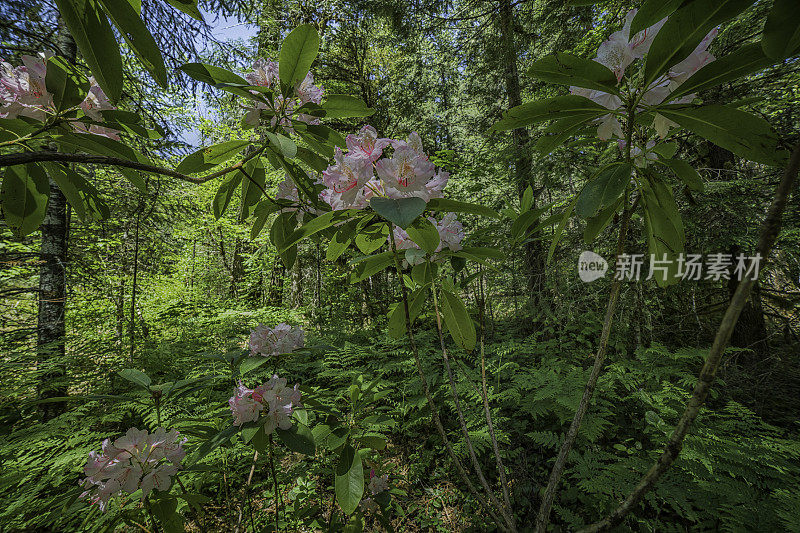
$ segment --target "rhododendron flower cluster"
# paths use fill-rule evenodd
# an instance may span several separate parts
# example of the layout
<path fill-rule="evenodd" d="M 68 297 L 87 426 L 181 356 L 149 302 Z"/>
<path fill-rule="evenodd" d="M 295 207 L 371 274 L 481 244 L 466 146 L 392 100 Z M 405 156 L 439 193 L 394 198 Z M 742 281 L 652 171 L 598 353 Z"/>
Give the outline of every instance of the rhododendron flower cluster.
<path fill-rule="evenodd" d="M 454 213 L 448 213 L 439 221 L 432 217 L 427 218 L 436 228 L 440 238 L 440 242 L 434 253 L 440 252 L 446 248 L 452 251 L 456 252 L 462 249 L 461 243 L 465 236 L 463 226 Z M 395 226 L 393 231 L 397 250 L 420 249 L 419 245 L 410 238 L 406 231 L 399 227 Z M 420 255 L 406 258 L 410 264 L 418 264 L 424 262 L 424 257 Z M 388 240 L 391 244 L 391 235 Z"/>
<path fill-rule="evenodd" d="M 273 89 L 274 93 L 269 104 L 262 102 L 252 102 L 244 118 L 245 123 L 257 127 L 260 123 L 262 111 L 272 111 L 271 124 L 273 128 L 278 122 L 289 133 L 293 132 L 289 118 L 296 109 L 307 103 L 321 104 L 324 90 L 321 86 L 315 85 L 313 75 L 310 71 L 294 88 L 294 94 L 285 98 L 280 92 L 279 67 L 277 62 L 260 58 L 253 64 L 253 71 L 244 76 L 251 85 Z M 295 119 L 310 124 L 319 124 L 319 118 L 299 112 Z M 257 90 L 252 93 L 258 94 Z"/>
<path fill-rule="evenodd" d="M 302 395 L 297 384 L 292 387 L 287 387 L 287 380 L 274 375 L 270 380 L 254 389 L 249 389 L 240 382 L 234 390 L 234 395 L 228 400 L 234 420 L 234 425 L 240 426 L 245 423 L 257 421 L 261 416 L 265 417 L 264 430 L 267 434 L 271 433 L 277 428 L 285 430 L 291 428 L 291 417 L 296 407 L 302 407 L 301 399 Z"/>
<path fill-rule="evenodd" d="M 79 497 L 86 498 L 93 504 L 97 504 L 102 511 L 106 509 L 108 502 L 113 496 L 125 493 L 132 494 L 140 488 L 145 498 L 153 489 L 164 490 L 169 488 L 173 478 L 181 467 L 181 462 L 186 454 L 183 445 L 187 439 L 181 439 L 177 430 L 167 431 L 163 428 L 159 428 L 151 434 L 147 431 L 130 428 L 125 435 L 112 442 L 107 438 L 102 444 L 101 452 L 91 451 L 84 469 L 86 478 L 79 483 L 86 489 Z"/>
<path fill-rule="evenodd" d="M 285 323 L 281 323 L 273 328 L 260 324 L 251 332 L 249 340 L 249 347 L 253 355 L 272 356 L 289 353 L 304 346 L 304 332 L 300 326 L 293 327 Z"/>
<path fill-rule="evenodd" d="M 351 209 L 363 209 L 369 205 L 369 200 L 375 196 L 395 198 L 419 197 L 426 201 L 440 197 L 449 177 L 449 173 L 436 169 L 423 150 L 421 137 L 413 131 L 405 141 L 378 137 L 375 127 L 366 124 L 358 134 L 350 134 L 346 139 L 347 153 L 337 148 L 334 157 L 336 163 L 323 172 L 323 182 L 326 187 L 320 195 L 321 199 L 329 204 L 334 210 Z M 386 153 L 391 147 L 391 154 Z"/>
<path fill-rule="evenodd" d="M 22 56 L 23 65 L 15 68 L 7 62 L 2 62 L 2 70 L 0 70 L 0 118 L 13 119 L 22 116 L 41 121 L 46 120 L 48 114 L 55 114 L 53 95 L 46 90 L 47 61 L 51 54 L 41 54 L 37 56 Z M 91 86 L 89 92 L 79 107 L 87 118 L 95 122 L 103 122 L 101 111 L 116 109 L 110 102 L 93 77 L 89 79 Z M 89 133 L 103 136 L 118 140 L 118 130 L 86 123 L 79 118 L 70 121 L 73 130 L 80 133 Z"/>
<path fill-rule="evenodd" d="M 615 73 L 617 80 L 621 82 L 627 69 L 635 60 L 643 58 L 648 52 L 657 34 L 667 20 L 667 17 L 630 38 L 630 28 L 637 11 L 632 9 L 627 15 L 623 29 L 613 33 L 608 40 L 600 45 L 595 61 L 605 66 Z M 649 85 L 641 96 L 641 103 L 651 106 L 669 102 L 678 104 L 691 102 L 697 95 L 691 94 L 674 100 L 670 99 L 670 94 L 702 67 L 715 60 L 714 56 L 707 52 L 707 48 L 718 33 L 718 29 L 712 29 L 687 58 L 670 68 L 666 74 L 661 76 Z M 614 94 L 603 91 L 572 86 L 569 91 L 573 94 L 583 96 L 605 107 L 611 111 L 619 111 L 623 106 L 622 100 Z M 600 140 L 609 140 L 614 136 L 624 139 L 624 133 L 615 113 L 610 113 L 598 119 L 599 125 L 597 133 Z M 665 137 L 670 127 L 678 126 L 657 113 L 652 124 L 659 136 Z"/>

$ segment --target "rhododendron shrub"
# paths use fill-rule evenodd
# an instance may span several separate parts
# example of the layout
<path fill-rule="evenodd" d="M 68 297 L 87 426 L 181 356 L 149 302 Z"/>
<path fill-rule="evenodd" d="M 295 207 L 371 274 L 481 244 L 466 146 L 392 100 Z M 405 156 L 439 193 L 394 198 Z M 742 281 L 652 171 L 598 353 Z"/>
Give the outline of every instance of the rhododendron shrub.
<path fill-rule="evenodd" d="M 252 331 L 249 340 L 249 347 L 252 355 L 260 355 L 265 357 L 291 353 L 295 350 L 304 346 L 304 332 L 300 326 L 293 327 L 285 323 L 280 323 L 273 328 L 260 324 Z"/>
<path fill-rule="evenodd" d="M 270 380 L 252 389 L 248 389 L 240 382 L 234 391 L 234 395 L 229 399 L 229 404 L 234 421 L 234 425 L 240 426 L 245 423 L 262 421 L 261 425 L 265 434 L 271 434 L 277 428 L 288 430 L 292 425 L 291 418 L 295 409 L 302 406 L 301 400 L 302 395 L 297 384 L 292 387 L 287 387 L 287 379 L 274 375 Z"/>
<path fill-rule="evenodd" d="M 173 479 L 181 467 L 181 462 L 186 454 L 183 445 L 186 441 L 176 430 L 168 431 L 161 427 L 151 434 L 145 430 L 130 428 L 124 436 L 116 439 L 113 443 L 107 438 L 103 443 L 100 453 L 92 451 L 83 469 L 86 476 L 80 483 L 85 490 L 80 496 L 105 511 L 109 501 L 112 497 L 131 495 L 141 489 L 142 495 L 145 499 L 153 490 L 168 491 Z"/>

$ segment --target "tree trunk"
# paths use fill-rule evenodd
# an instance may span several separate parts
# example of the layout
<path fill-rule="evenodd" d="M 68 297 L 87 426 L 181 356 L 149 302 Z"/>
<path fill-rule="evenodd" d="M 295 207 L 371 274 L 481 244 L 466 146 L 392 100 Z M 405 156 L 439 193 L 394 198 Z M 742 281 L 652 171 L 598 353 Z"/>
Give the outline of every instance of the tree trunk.
<path fill-rule="evenodd" d="M 65 354 L 65 317 L 67 293 L 66 278 L 67 250 L 69 227 L 69 211 L 65 196 L 54 181 L 50 179 L 50 192 L 43 222 L 41 226 L 42 239 L 40 252 L 42 263 L 40 268 L 37 337 L 37 359 L 44 368 L 38 387 L 37 396 L 41 399 L 66 396 L 68 391 L 66 369 L 64 364 Z M 58 47 L 70 62 L 74 62 L 77 52 L 74 41 L 59 18 Z M 45 420 L 52 418 L 64 412 L 66 405 L 62 402 L 40 404 L 40 413 Z"/>
<path fill-rule="evenodd" d="M 517 51 L 514 35 L 513 10 L 510 0 L 500 0 L 499 25 L 501 43 L 503 55 L 502 63 L 504 68 L 504 77 L 509 109 L 522 104 L 521 93 L 517 63 Z M 533 181 L 532 160 L 530 153 L 530 137 L 526 128 L 519 128 L 512 131 L 512 136 L 514 180 L 520 198 L 529 185 L 536 191 L 535 185 Z M 535 303 L 543 289 L 545 278 L 545 258 L 543 248 L 539 240 L 525 244 L 524 249 L 525 273 L 528 287 Z M 539 194 L 534 194 L 534 201 L 532 208 L 536 208 L 536 198 Z"/>

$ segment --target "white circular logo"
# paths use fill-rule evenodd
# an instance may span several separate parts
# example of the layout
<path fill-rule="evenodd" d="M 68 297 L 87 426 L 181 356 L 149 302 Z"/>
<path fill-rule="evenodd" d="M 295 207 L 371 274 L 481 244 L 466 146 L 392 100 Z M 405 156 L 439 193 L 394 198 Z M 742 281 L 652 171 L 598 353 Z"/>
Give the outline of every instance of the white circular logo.
<path fill-rule="evenodd" d="M 580 254 L 578 261 L 578 275 L 583 282 L 591 282 L 600 278 L 604 277 L 608 267 L 607 261 L 599 255 L 591 251 L 585 251 Z"/>

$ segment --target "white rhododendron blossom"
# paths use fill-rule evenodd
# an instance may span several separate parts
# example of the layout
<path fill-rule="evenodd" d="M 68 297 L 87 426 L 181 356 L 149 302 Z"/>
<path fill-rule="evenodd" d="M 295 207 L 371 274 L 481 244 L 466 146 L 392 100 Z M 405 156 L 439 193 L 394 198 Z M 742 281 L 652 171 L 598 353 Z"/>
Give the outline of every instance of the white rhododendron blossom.
<path fill-rule="evenodd" d="M 293 133 L 290 118 L 296 109 L 307 103 L 321 104 L 324 93 L 324 88 L 315 84 L 313 74 L 309 72 L 304 79 L 295 85 L 293 94 L 285 98 L 280 92 L 279 67 L 277 62 L 260 58 L 254 63 L 252 72 L 245 74 L 245 78 L 251 85 L 273 89 L 274 93 L 271 98 L 266 98 L 272 103 L 258 102 L 250 102 L 243 121 L 250 126 L 256 126 L 260 124 L 262 111 L 271 111 L 270 125 L 274 128 L 278 123 L 289 133 Z M 309 124 L 320 124 L 319 119 L 309 114 L 299 113 L 294 119 Z M 250 91 L 254 94 L 259 94 L 259 91 Z"/>
<path fill-rule="evenodd" d="M 389 488 L 388 481 L 388 473 L 381 476 L 376 476 L 374 469 L 371 469 L 370 474 L 370 481 L 368 485 L 368 488 L 373 496 L 379 494 L 383 492 Z"/>
<path fill-rule="evenodd" d="M 630 26 L 638 10 L 632 10 L 627 15 L 623 29 L 613 33 L 608 40 L 601 44 L 594 60 L 615 73 L 618 83 L 622 82 L 627 69 L 635 60 L 643 58 L 648 52 L 658 32 L 666 22 L 667 17 L 630 38 Z M 689 103 L 697 96 L 692 94 L 676 99 L 670 99 L 670 94 L 702 67 L 715 60 L 714 56 L 707 52 L 708 47 L 718 33 L 718 29 L 712 29 L 690 55 L 679 63 L 671 67 L 668 72 L 651 83 L 641 96 L 640 102 L 648 107 L 666 103 Z M 617 114 L 624 106 L 622 101 L 617 95 L 599 90 L 573 86 L 569 88 L 571 94 L 585 97 L 614 112 L 603 116 L 596 120 L 598 124 L 597 137 L 602 140 L 609 140 L 613 137 L 624 138 L 624 133 Z M 653 126 L 659 136 L 663 138 L 667 135 L 669 128 L 678 125 L 656 113 Z"/>
<path fill-rule="evenodd" d="M 130 428 L 125 435 L 112 442 L 108 439 L 103 441 L 100 453 L 92 450 L 83 471 L 87 477 L 80 482 L 81 486 L 87 489 L 80 496 L 105 511 L 109 500 L 116 495 L 132 494 L 140 488 L 145 497 L 154 489 L 167 490 L 170 486 L 173 478 L 181 467 L 181 462 L 186 454 L 183 445 L 187 439 L 181 439 L 177 430 L 167 431 L 163 428 L 159 428 L 151 434 L 147 431 Z"/>
<path fill-rule="evenodd" d="M 302 407 L 302 396 L 297 383 L 292 387 L 287 387 L 287 380 L 274 375 L 270 380 L 254 389 L 248 389 L 241 382 L 234 390 L 234 395 L 229 400 L 229 404 L 234 421 L 234 425 L 240 426 L 245 423 L 258 421 L 260 417 L 264 417 L 264 430 L 267 434 L 271 433 L 277 428 L 285 430 L 291 428 L 291 418 L 295 408 Z"/>
<path fill-rule="evenodd" d="M 253 355 L 273 356 L 290 353 L 299 348 L 304 347 L 304 332 L 300 326 L 293 327 L 285 323 L 280 323 L 273 328 L 260 324 L 251 332 L 249 339 L 249 347 Z"/>
<path fill-rule="evenodd" d="M 630 155 L 633 160 L 635 166 L 639 168 L 646 168 L 651 161 L 655 161 L 658 157 L 656 153 L 652 151 L 656 143 L 654 139 L 647 142 L 644 150 L 639 146 L 633 145 L 631 148 Z M 620 149 L 624 154 L 627 144 L 625 140 L 619 140 L 618 143 Z"/>
<path fill-rule="evenodd" d="M 46 89 L 47 61 L 52 54 L 41 53 L 37 56 L 22 55 L 23 65 L 15 68 L 7 62 L 2 62 L 0 72 L 0 118 L 11 119 L 26 117 L 41 121 L 56 113 L 53 97 Z M 101 111 L 115 109 L 92 76 L 90 80 L 91 87 L 84 100 L 79 106 L 85 117 L 94 122 L 104 121 Z M 107 137 L 119 141 L 118 130 L 83 122 L 80 117 L 69 121 L 73 130 L 79 133 L 88 133 Z"/>
<path fill-rule="evenodd" d="M 463 226 L 454 213 L 447 213 L 440 222 L 431 216 L 427 218 L 436 228 L 440 238 L 440 242 L 434 253 L 438 253 L 445 249 L 456 252 L 462 249 L 462 242 L 465 236 Z M 420 249 L 419 245 L 411 239 L 406 231 L 399 227 L 395 226 L 393 230 L 396 250 Z M 424 255 L 414 255 L 410 257 L 406 255 L 406 260 L 413 265 L 422 263 L 425 260 Z M 391 235 L 388 239 L 391 247 Z M 435 255 L 432 259 L 436 259 Z"/>
<path fill-rule="evenodd" d="M 395 199 L 413 197 L 418 197 L 426 201 L 441 197 L 449 178 L 449 172 L 437 170 L 424 151 L 421 138 L 416 132 L 412 132 L 406 140 L 380 138 L 374 127 L 365 124 L 357 134 L 348 135 L 346 139 L 347 153 L 337 148 L 334 157 L 336 162 L 323 173 L 323 182 L 326 187 L 320 194 L 320 199 L 327 203 L 335 210 L 367 208 L 370 198 L 377 196 Z"/>

